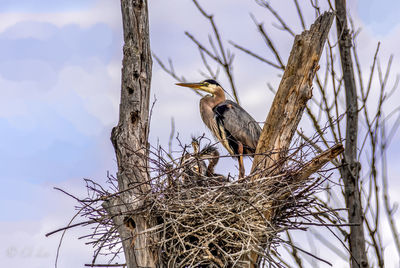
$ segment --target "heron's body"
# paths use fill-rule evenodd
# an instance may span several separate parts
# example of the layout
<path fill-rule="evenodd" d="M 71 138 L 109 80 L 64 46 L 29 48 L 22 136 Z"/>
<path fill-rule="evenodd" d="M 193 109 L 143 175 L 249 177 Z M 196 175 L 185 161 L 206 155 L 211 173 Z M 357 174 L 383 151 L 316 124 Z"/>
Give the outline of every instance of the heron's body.
<path fill-rule="evenodd" d="M 182 175 L 183 182 L 196 180 L 196 183 L 201 185 L 205 181 L 209 180 L 220 183 L 228 181 L 224 176 L 214 173 L 214 169 L 217 164 L 219 160 L 219 153 L 217 149 L 213 146 L 209 145 L 200 150 L 200 145 L 197 139 L 193 138 L 192 143 L 193 153 L 186 153 L 183 157 L 181 165 L 184 167 L 182 171 Z M 208 161 L 208 166 L 205 161 L 205 160 Z"/>
<path fill-rule="evenodd" d="M 219 140 L 232 156 L 239 157 L 239 165 L 241 176 L 244 176 L 244 171 L 242 155 L 246 154 L 250 156 L 255 153 L 256 147 L 261 133 L 261 129 L 257 122 L 240 106 L 236 103 L 226 99 L 223 89 L 215 80 L 206 80 L 200 83 L 180 83 L 176 85 L 199 89 L 209 93 L 212 95 L 207 95 L 200 100 L 200 112 L 203 121 L 217 139 Z"/>
<path fill-rule="evenodd" d="M 204 119 L 202 112 L 202 116 L 203 120 L 217 138 L 221 142 L 231 155 L 239 155 L 239 141 L 243 146 L 243 154 L 247 154 L 251 155 L 254 154 L 261 131 L 261 129 L 252 117 L 241 107 L 236 103 L 229 100 L 225 100 L 212 109 L 214 116 L 211 121 Z M 199 105 L 202 106 L 202 100 Z M 211 126 L 207 125 L 207 121 Z"/>

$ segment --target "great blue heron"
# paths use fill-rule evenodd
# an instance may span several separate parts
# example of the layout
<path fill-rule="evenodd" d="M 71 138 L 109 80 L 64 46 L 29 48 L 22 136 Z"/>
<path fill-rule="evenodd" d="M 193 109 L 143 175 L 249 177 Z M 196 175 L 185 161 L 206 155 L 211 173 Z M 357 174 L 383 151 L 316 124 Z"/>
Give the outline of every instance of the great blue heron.
<path fill-rule="evenodd" d="M 207 160 L 208 164 L 206 169 L 204 173 L 208 181 L 212 181 L 221 183 L 222 182 L 229 182 L 229 179 L 224 176 L 220 174 L 215 173 L 215 167 L 218 163 L 220 154 L 219 153 L 216 147 L 209 145 L 205 146 L 203 149 L 199 150 L 200 145 L 199 144 L 199 140 L 195 138 L 192 138 L 192 144 L 193 150 L 196 155 L 195 158 L 203 160 L 201 161 Z"/>
<path fill-rule="evenodd" d="M 191 143 L 193 150 L 193 151 L 195 158 L 203 160 L 208 160 L 208 164 L 207 168 L 201 171 L 202 175 L 204 175 L 210 177 L 214 175 L 214 169 L 217 164 L 219 160 L 219 153 L 217 149 L 213 146 L 209 145 L 200 150 L 200 146 L 199 142 L 196 138 L 192 138 L 192 142 Z"/>
<path fill-rule="evenodd" d="M 212 95 L 207 95 L 200 100 L 200 111 L 202 119 L 206 125 L 232 156 L 238 157 L 239 163 L 239 177 L 243 179 L 244 175 L 243 154 L 247 154 L 250 156 L 255 153 L 256 147 L 261 133 L 261 129 L 257 122 L 240 106 L 236 103 L 226 99 L 223 88 L 214 80 L 210 79 L 195 83 L 177 83 L 176 85 L 204 91 Z"/>
<path fill-rule="evenodd" d="M 218 149 L 211 145 L 206 146 L 200 150 L 200 145 L 198 139 L 192 137 L 192 144 L 193 153 L 187 153 L 183 156 L 181 166 L 183 166 L 182 173 L 182 178 L 184 183 L 186 180 L 193 181 L 194 178 L 196 183 L 200 185 L 205 184 L 220 183 L 229 181 L 222 175 L 214 173 L 214 170 L 219 160 L 219 154 Z M 207 165 L 205 161 L 208 161 L 208 165 Z"/>

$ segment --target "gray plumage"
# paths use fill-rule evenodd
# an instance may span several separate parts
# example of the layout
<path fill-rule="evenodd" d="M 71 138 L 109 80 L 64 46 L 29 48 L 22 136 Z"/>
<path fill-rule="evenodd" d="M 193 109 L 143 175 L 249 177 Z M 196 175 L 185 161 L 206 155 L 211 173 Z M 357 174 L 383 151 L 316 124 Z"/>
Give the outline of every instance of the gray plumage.
<path fill-rule="evenodd" d="M 236 103 L 229 100 L 227 100 L 219 104 L 213 109 L 214 113 L 214 117 L 219 130 L 219 136 L 223 136 L 222 132 L 224 131 L 228 142 L 229 146 L 235 154 L 238 154 L 238 146 L 237 142 L 241 142 L 243 145 L 243 154 L 254 154 L 261 132 L 261 128 L 255 120 L 240 106 Z"/>

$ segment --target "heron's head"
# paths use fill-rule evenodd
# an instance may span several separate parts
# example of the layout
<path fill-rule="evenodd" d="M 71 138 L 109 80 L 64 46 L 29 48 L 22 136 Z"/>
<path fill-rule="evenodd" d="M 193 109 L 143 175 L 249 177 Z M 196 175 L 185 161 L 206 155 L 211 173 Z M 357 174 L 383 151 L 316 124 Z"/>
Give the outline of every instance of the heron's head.
<path fill-rule="evenodd" d="M 215 95 L 219 92 L 223 92 L 223 90 L 222 88 L 216 81 L 211 79 L 208 79 L 201 82 L 195 83 L 177 83 L 176 85 L 190 88 L 198 90 L 204 91 L 213 95 Z"/>

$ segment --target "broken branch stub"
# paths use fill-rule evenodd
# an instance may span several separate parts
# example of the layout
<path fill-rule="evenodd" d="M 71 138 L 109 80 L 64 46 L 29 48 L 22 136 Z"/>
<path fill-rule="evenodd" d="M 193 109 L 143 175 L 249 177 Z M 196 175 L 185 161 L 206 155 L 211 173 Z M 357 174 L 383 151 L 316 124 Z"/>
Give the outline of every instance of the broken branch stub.
<path fill-rule="evenodd" d="M 319 67 L 318 63 L 334 17 L 333 12 L 325 12 L 311 25 L 310 29 L 295 37 L 294 43 L 281 81 L 270 110 L 267 117 L 257 146 L 252 168 L 252 173 L 256 171 L 266 171 L 275 163 L 286 156 L 290 143 L 300 121 L 302 114 L 307 102 L 312 96 L 312 82 L 316 72 Z M 253 179 L 264 175 L 260 172 L 253 176 Z"/>
<path fill-rule="evenodd" d="M 345 150 L 342 144 L 337 144 L 329 148 L 317 156 L 307 163 L 305 165 L 298 173 L 298 179 L 302 181 L 305 180 L 314 173 L 318 171 L 320 169 L 326 164 L 334 159 Z"/>

